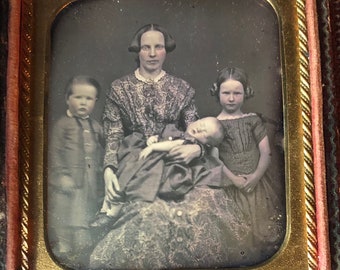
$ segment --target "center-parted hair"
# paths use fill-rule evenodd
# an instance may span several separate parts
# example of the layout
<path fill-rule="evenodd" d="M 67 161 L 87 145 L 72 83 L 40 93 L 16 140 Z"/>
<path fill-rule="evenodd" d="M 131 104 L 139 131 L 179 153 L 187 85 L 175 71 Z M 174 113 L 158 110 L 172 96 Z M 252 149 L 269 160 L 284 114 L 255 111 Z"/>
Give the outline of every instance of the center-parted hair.
<path fill-rule="evenodd" d="M 244 99 L 248 99 L 254 96 L 254 92 L 252 88 L 250 87 L 247 73 L 242 69 L 235 67 L 226 67 L 219 72 L 217 78 L 215 82 L 210 90 L 212 95 L 217 97 L 218 102 L 219 101 L 219 97 L 220 89 L 221 84 L 230 79 L 235 80 L 241 83 L 243 87 L 244 91 Z"/>
<path fill-rule="evenodd" d="M 89 76 L 85 75 L 78 75 L 71 78 L 66 85 L 65 91 L 65 95 L 66 101 L 73 92 L 73 86 L 79 84 L 85 84 L 93 86 L 96 90 L 97 92 L 96 97 L 99 98 L 101 90 L 100 84 L 93 78 Z"/>
<path fill-rule="evenodd" d="M 131 52 L 139 53 L 141 48 L 141 36 L 145 33 L 149 31 L 158 31 L 162 33 L 164 37 L 165 47 L 166 52 L 170 52 L 174 50 L 176 48 L 176 44 L 175 41 L 166 29 L 156 24 L 147 24 L 140 28 L 135 34 L 128 49 Z"/>

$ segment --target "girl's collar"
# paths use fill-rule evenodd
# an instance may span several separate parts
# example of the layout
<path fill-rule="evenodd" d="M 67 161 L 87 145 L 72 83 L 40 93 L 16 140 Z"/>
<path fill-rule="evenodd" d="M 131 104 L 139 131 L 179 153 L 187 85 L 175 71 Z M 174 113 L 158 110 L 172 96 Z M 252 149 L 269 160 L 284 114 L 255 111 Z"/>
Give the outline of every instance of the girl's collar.
<path fill-rule="evenodd" d="M 72 114 L 69 109 L 66 111 L 66 115 L 71 118 L 74 118 L 87 119 L 89 118 L 89 115 L 88 115 L 84 117 L 78 117 Z"/>
<path fill-rule="evenodd" d="M 147 83 L 154 83 L 159 81 L 166 73 L 164 70 L 161 70 L 160 74 L 158 75 L 153 79 L 147 79 L 140 74 L 139 69 L 140 68 L 137 68 L 134 73 L 136 78 L 141 81 Z"/>
<path fill-rule="evenodd" d="M 249 116 L 253 116 L 257 114 L 253 113 L 244 113 L 244 114 L 236 116 L 225 117 L 221 117 L 217 116 L 217 119 L 220 120 L 231 120 L 244 118 Z"/>

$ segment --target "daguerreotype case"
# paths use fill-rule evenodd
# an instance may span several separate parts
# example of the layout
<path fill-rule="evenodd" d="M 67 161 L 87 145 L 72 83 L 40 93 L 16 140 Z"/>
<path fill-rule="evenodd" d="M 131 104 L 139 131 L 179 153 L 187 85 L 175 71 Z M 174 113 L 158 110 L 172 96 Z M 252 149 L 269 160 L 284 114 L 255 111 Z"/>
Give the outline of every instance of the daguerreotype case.
<path fill-rule="evenodd" d="M 9 190 L 9 221 L 7 266 L 11 269 L 131 269 L 133 259 L 137 269 L 221 268 L 234 269 L 330 269 L 327 227 L 322 129 L 321 92 L 318 39 L 314 1 L 300 0 L 109 0 L 23 0 L 11 3 L 21 22 L 12 22 L 12 27 L 20 27 L 20 40 L 15 41 L 20 54 L 12 59 L 12 67 L 19 66 L 19 78 L 12 76 L 13 85 L 9 88 L 18 102 L 19 111 L 14 102 L 9 104 L 19 116 L 19 129 L 9 129 L 20 138 L 17 142 L 8 137 L 7 144 L 18 145 L 18 154 L 8 153 L 19 162 L 10 164 L 8 176 L 14 185 Z M 80 198 L 76 206 L 74 195 L 54 188 L 56 160 L 52 140 L 64 128 L 68 132 L 59 143 L 58 149 L 68 148 L 59 161 L 67 160 L 72 169 L 84 167 L 78 181 L 73 174 L 64 173 L 73 181 L 81 182 L 94 175 L 93 170 L 102 172 L 94 177 L 104 192 L 103 167 L 95 162 L 90 164 L 87 149 L 96 141 L 106 108 L 112 82 L 129 74 L 138 81 L 137 67 L 144 64 L 142 56 L 127 50 L 138 28 L 151 23 L 162 25 L 176 41 L 176 50 L 170 52 L 166 44 L 166 59 L 163 68 L 166 72 L 189 83 L 195 91 L 194 101 L 200 117 L 219 116 L 221 99 L 211 95 L 211 89 L 220 71 L 227 67 L 239 67 L 247 73 L 254 96 L 245 100 L 241 111 L 247 115 L 256 115 L 266 129 L 271 151 L 271 163 L 266 172 L 269 189 L 259 195 L 249 213 L 242 213 L 242 207 L 238 210 L 228 187 L 193 186 L 180 199 L 172 200 L 164 197 L 141 203 L 130 201 L 117 221 L 104 227 L 79 225 L 88 204 L 91 188 L 78 184 Z M 88 75 L 100 84 L 101 93 L 96 89 L 96 101 L 89 120 L 85 119 L 60 124 L 60 118 L 72 118 L 72 102 L 67 87 L 69 80 L 79 75 Z M 69 236 L 78 244 L 83 241 L 86 247 L 81 254 L 74 254 L 75 247 L 66 252 L 58 248 Z M 240 247 L 249 226 L 249 235 L 264 235 L 268 245 L 254 245 L 257 240 Z M 152 96 L 147 98 L 151 105 L 146 117 L 155 117 L 155 122 L 168 121 L 158 115 L 149 116 L 149 111 L 164 106 L 155 104 Z M 77 137 L 71 137 L 79 131 L 84 133 L 81 137 L 84 152 L 77 149 Z M 97 212 L 105 195 L 96 193 Z M 145 83 L 146 87 L 157 88 L 157 80 Z M 267 223 L 259 218 L 250 220 L 253 216 L 265 218 L 275 210 Z M 212 244 L 205 235 L 217 236 L 222 235 Z M 208 189 L 213 198 L 202 192 L 202 199 L 199 191 Z M 85 158 L 86 164 L 72 164 Z M 64 233 L 71 228 L 79 228 L 71 233 Z M 149 252 L 153 243 L 156 247 L 155 252 Z M 211 204 L 213 199 L 220 199 L 219 203 Z M 129 108 L 122 106 L 121 115 Z M 93 220 L 99 215 L 93 210 Z M 244 143 L 240 132 L 239 143 Z M 211 218 L 216 211 L 216 222 Z M 20 203 L 16 204 L 16 196 L 20 198 Z M 97 261 L 107 261 L 98 266 Z M 145 105 L 134 103 L 137 108 Z M 138 108 L 135 117 L 140 117 Z M 266 207 L 260 208 L 264 200 Z M 203 155 L 210 155 L 210 149 Z M 58 167 L 62 173 L 65 168 Z M 205 197 L 211 200 L 204 202 Z"/>

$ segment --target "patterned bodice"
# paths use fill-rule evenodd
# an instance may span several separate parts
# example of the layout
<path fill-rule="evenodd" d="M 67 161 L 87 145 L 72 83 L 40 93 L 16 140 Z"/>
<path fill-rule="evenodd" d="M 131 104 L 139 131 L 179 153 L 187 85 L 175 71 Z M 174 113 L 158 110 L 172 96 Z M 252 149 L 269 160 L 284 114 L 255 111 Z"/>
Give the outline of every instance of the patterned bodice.
<path fill-rule="evenodd" d="M 103 119 L 104 123 L 104 130 L 107 144 L 106 148 L 105 163 L 106 166 L 111 165 L 117 168 L 117 162 L 116 155 L 120 140 L 133 132 L 138 132 L 147 137 L 161 132 L 167 124 L 175 124 L 184 130 L 188 124 L 198 118 L 197 111 L 194 102 L 195 91 L 188 83 L 183 80 L 165 73 L 157 81 L 148 81 L 132 74 L 126 76 L 113 82 L 110 91 L 107 96 L 106 101 Z"/>

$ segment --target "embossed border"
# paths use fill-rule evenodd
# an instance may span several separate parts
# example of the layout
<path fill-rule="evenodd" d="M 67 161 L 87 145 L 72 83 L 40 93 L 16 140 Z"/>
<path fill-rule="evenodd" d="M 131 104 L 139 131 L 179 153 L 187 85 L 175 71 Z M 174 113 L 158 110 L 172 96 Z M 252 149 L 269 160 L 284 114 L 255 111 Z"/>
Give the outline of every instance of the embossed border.
<path fill-rule="evenodd" d="M 281 251 L 268 262 L 252 269 L 327 269 L 328 261 L 328 253 L 320 254 L 320 246 L 328 248 L 327 240 L 322 237 L 327 231 L 327 225 L 318 222 L 326 218 L 326 213 L 320 214 L 324 208 L 325 200 L 322 196 L 323 178 L 319 171 L 325 162 L 319 153 L 323 143 L 319 140 L 321 131 L 319 117 L 319 107 L 312 102 L 319 99 L 320 92 L 312 90 L 311 85 L 318 89 L 318 73 L 309 67 L 318 50 L 310 46 L 315 30 L 311 24 L 307 30 L 308 21 L 314 22 L 315 1 L 309 0 L 270 0 L 281 20 L 284 75 L 284 94 L 286 98 L 286 134 L 288 174 L 287 185 L 287 199 L 288 219 L 287 236 Z M 12 16 L 18 16 L 22 18 L 20 26 L 20 42 L 14 47 L 19 48 L 19 57 L 14 54 L 10 69 L 14 70 L 19 66 L 19 74 L 9 73 L 9 78 L 14 84 L 8 90 L 9 95 L 14 94 L 14 100 L 10 100 L 7 108 L 11 110 L 7 119 L 9 123 L 14 122 L 7 132 L 6 158 L 7 181 L 19 186 L 19 191 L 9 187 L 10 205 L 14 206 L 9 213 L 9 226 L 14 225 L 14 232 L 9 232 L 9 240 L 7 261 L 9 269 L 58 269 L 47 253 L 44 241 L 43 220 L 43 194 L 42 189 L 43 153 L 44 129 L 43 131 L 45 73 L 49 42 L 47 34 L 54 17 L 61 8 L 70 2 L 66 0 L 51 1 L 35 0 L 16 1 L 12 0 Z M 321 193 L 321 200 L 314 204 L 318 189 Z M 16 211 L 16 197 L 20 193 L 19 211 Z M 19 239 L 14 235 L 16 226 L 20 226 Z M 19 151 L 9 150 L 13 147 L 19 146 Z M 12 27 L 17 27 L 13 20 Z M 14 124 L 19 119 L 19 126 Z M 15 159 L 19 162 L 9 163 Z M 310 12 L 308 17 L 308 7 Z"/>

